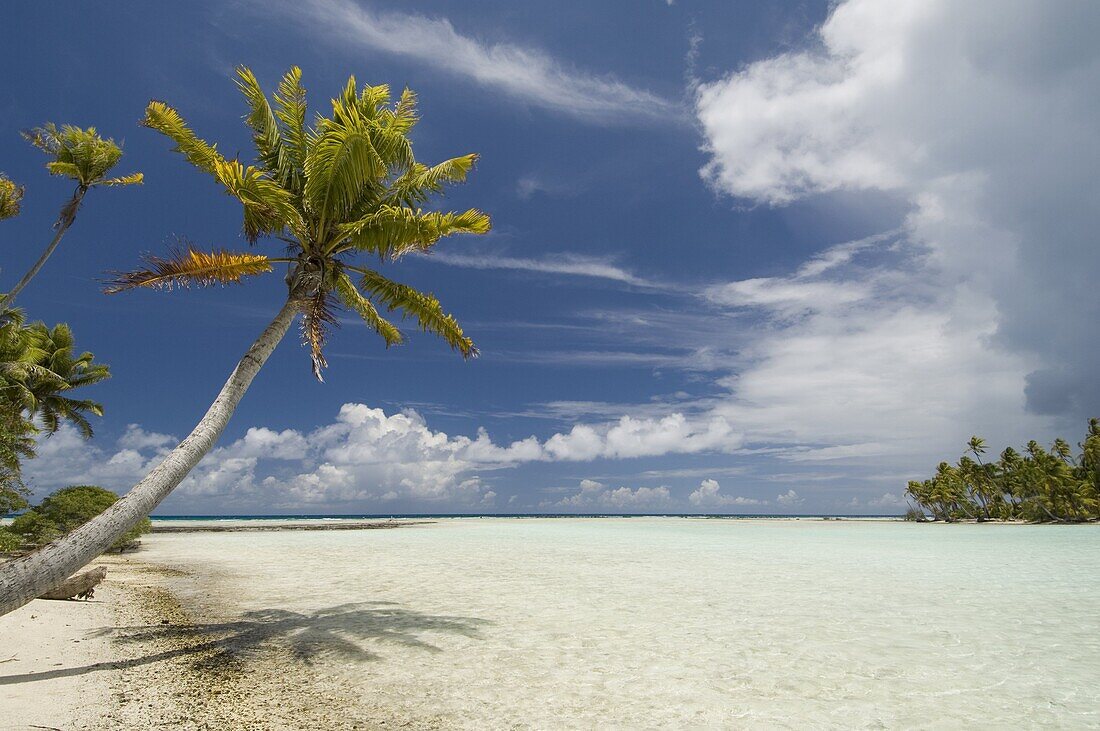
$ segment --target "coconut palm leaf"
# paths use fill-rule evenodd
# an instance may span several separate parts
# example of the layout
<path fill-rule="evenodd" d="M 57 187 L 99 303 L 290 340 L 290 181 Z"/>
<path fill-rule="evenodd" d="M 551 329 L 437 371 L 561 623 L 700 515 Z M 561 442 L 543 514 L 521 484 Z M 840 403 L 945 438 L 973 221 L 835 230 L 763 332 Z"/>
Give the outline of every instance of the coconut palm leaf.
<path fill-rule="evenodd" d="M 389 205 L 414 206 L 427 202 L 433 194 L 442 193 L 445 184 L 464 182 L 469 172 L 474 166 L 478 158 L 477 154 L 470 154 L 448 160 L 430 167 L 417 163 L 398 178 L 391 184 L 389 193 L 384 203 Z"/>
<path fill-rule="evenodd" d="M 286 180 L 289 173 L 288 162 L 283 147 L 282 134 L 277 120 L 270 104 L 257 79 L 250 69 L 242 66 L 237 68 L 238 81 L 237 85 L 250 106 L 250 112 L 244 120 L 253 131 L 253 140 L 259 159 L 266 169 L 278 171 L 279 182 Z"/>
<path fill-rule="evenodd" d="M 132 185 L 143 183 L 144 178 L 143 173 L 133 173 L 128 175 L 105 179 L 101 181 L 101 185 L 112 187 Z"/>
<path fill-rule="evenodd" d="M 384 205 L 371 214 L 351 223 L 345 224 L 338 229 L 338 238 L 343 244 L 338 251 L 352 248 L 377 255 L 383 259 L 394 260 L 411 251 L 426 251 L 444 237 L 460 233 L 485 234 L 490 228 L 490 217 L 475 208 L 461 213 L 426 212 L 402 206 Z"/>
<path fill-rule="evenodd" d="M 366 324 L 383 337 L 387 347 L 403 343 L 404 338 L 399 329 L 380 315 L 372 303 L 360 293 L 353 282 L 343 271 L 337 273 L 334 288 L 341 302 L 349 309 L 359 314 Z"/>
<path fill-rule="evenodd" d="M 301 230 L 302 223 L 290 193 L 276 182 L 266 177 L 263 171 L 253 166 L 244 166 L 237 161 L 217 160 L 214 164 L 214 176 L 225 188 L 228 194 L 237 198 L 242 204 L 244 215 L 244 232 L 250 242 L 254 242 L 259 236 L 267 234 L 278 234 L 288 227 Z"/>
<path fill-rule="evenodd" d="M 205 252 L 189 247 L 185 250 L 175 251 L 165 258 L 149 255 L 143 257 L 147 268 L 126 272 L 115 272 L 105 291 L 111 294 L 138 287 L 171 289 L 175 286 L 187 287 L 192 285 L 205 286 L 220 284 L 240 283 L 244 277 L 258 275 L 272 271 L 272 262 L 277 261 L 261 254 L 234 252 L 220 250 Z"/>
<path fill-rule="evenodd" d="M 287 165 L 288 177 L 279 181 L 291 191 L 300 190 L 307 145 L 306 115 L 307 111 L 306 93 L 301 84 L 301 70 L 295 65 L 284 75 L 273 98 L 275 103 L 274 112 L 280 123 L 283 141 L 283 148 Z"/>
<path fill-rule="evenodd" d="M 412 287 L 395 282 L 372 270 L 355 268 L 361 275 L 360 287 L 391 311 L 400 310 L 404 316 L 416 319 L 421 329 L 439 336 L 455 350 L 459 351 L 465 358 L 476 357 L 478 352 L 471 339 L 467 337 L 454 317 L 444 312 L 440 303 L 432 294 L 421 292 Z"/>
<path fill-rule="evenodd" d="M 365 188 L 377 185 L 386 172 L 386 163 L 373 145 L 369 131 L 362 125 L 326 125 L 325 129 L 312 141 L 307 151 L 304 167 L 306 180 L 303 192 L 313 211 L 321 221 L 319 231 L 323 235 L 325 222 L 337 219 L 353 207 Z"/>
<path fill-rule="evenodd" d="M 162 102 L 153 100 L 147 105 L 145 117 L 140 124 L 167 136 L 177 144 L 172 150 L 180 153 L 194 166 L 211 175 L 215 175 L 215 163 L 225 159 L 217 152 L 216 147 L 198 138 L 175 109 Z"/>

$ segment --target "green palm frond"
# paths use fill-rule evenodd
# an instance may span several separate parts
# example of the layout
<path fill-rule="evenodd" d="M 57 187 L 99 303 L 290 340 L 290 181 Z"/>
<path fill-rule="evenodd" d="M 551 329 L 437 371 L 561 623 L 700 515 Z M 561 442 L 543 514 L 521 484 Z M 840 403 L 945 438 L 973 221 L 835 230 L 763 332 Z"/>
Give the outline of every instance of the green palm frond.
<path fill-rule="evenodd" d="M 236 71 L 238 78 L 237 85 L 249 104 L 250 112 L 244 120 L 253 131 L 253 142 L 256 148 L 261 166 L 281 182 L 288 180 L 290 173 L 290 163 L 284 150 L 282 134 L 277 120 L 265 93 L 251 70 L 241 65 Z"/>
<path fill-rule="evenodd" d="M 368 130 L 360 126 L 345 126 L 328 125 L 309 143 L 304 166 L 306 180 L 303 192 L 314 214 L 324 223 L 338 218 L 351 209 L 366 188 L 375 187 L 386 173 L 386 163 L 375 148 Z"/>
<path fill-rule="evenodd" d="M 478 158 L 477 154 L 470 154 L 451 159 L 430 167 L 417 163 L 392 183 L 388 194 L 383 203 L 391 205 L 415 206 L 427 202 L 433 194 L 442 193 L 445 184 L 464 182 L 469 172 L 474 166 Z"/>
<path fill-rule="evenodd" d="M 111 294 L 138 287 L 171 289 L 175 286 L 207 285 L 239 283 L 244 277 L 262 274 L 272 271 L 272 259 L 260 254 L 232 252 L 225 250 L 205 252 L 189 247 L 185 250 L 177 251 L 165 258 L 149 255 L 143 258 L 148 268 L 127 272 L 115 272 L 104 292 Z"/>
<path fill-rule="evenodd" d="M 363 321 L 383 338 L 387 347 L 403 343 L 404 338 L 399 329 L 380 315 L 372 303 L 360 293 L 350 278 L 344 272 L 339 272 L 334 283 L 334 288 L 342 303 L 349 309 L 359 314 Z"/>
<path fill-rule="evenodd" d="M 215 163 L 225 159 L 217 152 L 216 146 L 199 139 L 175 109 L 162 102 L 153 100 L 147 106 L 145 116 L 141 125 L 157 131 L 171 139 L 176 145 L 172 150 L 183 155 L 191 164 L 215 177 Z"/>
<path fill-rule="evenodd" d="M 383 205 L 379 207 L 375 212 L 357 221 L 345 224 L 338 229 L 339 238 L 347 242 L 345 248 L 351 248 L 375 254 L 385 259 L 394 260 L 411 251 L 425 251 L 432 247 L 440 238 L 460 233 L 483 234 L 490 230 L 491 224 L 489 217 L 479 210 L 471 209 L 461 213 L 426 212 L 402 206 Z"/>
<path fill-rule="evenodd" d="M 33 145 L 54 158 L 46 166 L 50 174 L 72 178 L 85 188 L 101 185 L 135 184 L 143 181 L 140 173 L 108 179 L 106 175 L 118 162 L 122 155 L 121 147 L 111 138 L 102 138 L 94 127 L 84 129 L 69 124 L 59 127 L 51 122 L 40 127 L 22 132 L 23 136 Z"/>
<path fill-rule="evenodd" d="M 293 201 L 293 196 L 276 182 L 268 178 L 256 167 L 243 165 L 236 161 L 219 160 L 214 162 L 214 175 L 223 185 L 228 193 L 240 201 L 244 212 L 244 232 L 250 242 L 254 242 L 260 235 L 281 233 L 285 228 L 301 229 L 301 220 Z"/>
<path fill-rule="evenodd" d="M 416 125 L 419 120 L 417 113 L 417 97 L 415 93 L 406 87 L 403 91 L 401 96 L 395 107 L 393 119 L 390 123 L 391 127 L 402 134 L 407 134 Z"/>
<path fill-rule="evenodd" d="M 444 312 L 440 303 L 433 295 L 419 291 L 412 287 L 395 282 L 372 270 L 355 268 L 362 275 L 360 287 L 390 311 L 400 310 L 404 316 L 415 318 L 422 330 L 432 333 L 440 337 L 465 357 L 476 357 L 478 352 L 471 339 L 465 336 L 462 329 L 454 317 Z"/>
<path fill-rule="evenodd" d="M 5 314 L 0 329 L 0 409 L 12 419 L 17 415 L 26 422 L 24 432 L 34 433 L 32 419 L 38 421 L 47 435 L 55 433 L 64 422 L 72 423 L 85 438 L 92 436 L 92 427 L 86 415 L 102 416 L 103 408 L 99 403 L 86 399 L 71 398 L 73 391 L 110 378 L 109 367 L 95 362 L 91 352 L 74 356 L 74 337 L 68 325 L 60 324 L 50 328 L 40 321 L 24 327 L 20 315 Z M 14 426 L 14 420 L 4 428 Z"/>
<path fill-rule="evenodd" d="M 5 175 L 0 172 L 0 220 L 11 218 L 19 214 L 24 193 L 24 188 L 18 185 Z"/>
<path fill-rule="evenodd" d="M 300 191 L 307 146 L 308 132 L 306 126 L 307 103 L 305 90 L 301 84 L 301 69 L 294 65 L 283 77 L 274 96 L 275 106 L 275 114 L 281 124 L 284 141 L 284 148 L 290 174 L 288 178 L 280 181 L 292 191 Z"/>

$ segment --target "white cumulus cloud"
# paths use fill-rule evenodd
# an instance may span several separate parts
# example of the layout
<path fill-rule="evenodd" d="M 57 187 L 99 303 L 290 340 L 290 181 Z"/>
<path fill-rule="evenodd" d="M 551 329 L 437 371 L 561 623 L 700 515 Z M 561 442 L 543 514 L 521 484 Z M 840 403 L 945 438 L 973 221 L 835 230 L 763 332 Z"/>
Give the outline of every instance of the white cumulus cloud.
<path fill-rule="evenodd" d="M 713 479 L 703 479 L 696 490 L 689 495 L 689 502 L 697 508 L 706 509 L 735 506 L 742 506 L 765 505 L 767 501 L 740 496 L 733 496 L 722 493 L 718 482 Z"/>
<path fill-rule="evenodd" d="M 604 483 L 586 479 L 581 481 L 579 492 L 555 502 L 543 502 L 540 507 L 546 509 L 559 509 L 569 512 L 607 511 L 628 513 L 654 511 L 673 507 L 673 501 L 669 489 L 663 486 L 630 488 L 622 486 L 610 490 Z"/>

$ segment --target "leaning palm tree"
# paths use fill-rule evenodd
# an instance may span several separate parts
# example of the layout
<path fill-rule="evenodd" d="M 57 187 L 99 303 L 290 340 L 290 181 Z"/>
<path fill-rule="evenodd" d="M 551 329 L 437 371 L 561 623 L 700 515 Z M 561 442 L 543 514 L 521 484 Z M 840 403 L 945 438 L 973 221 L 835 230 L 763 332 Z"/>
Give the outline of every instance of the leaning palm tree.
<path fill-rule="evenodd" d="M 9 306 L 26 285 L 34 278 L 60 243 L 63 236 L 72 225 L 84 197 L 91 188 L 105 186 L 112 187 L 143 183 L 143 173 L 134 173 L 119 177 L 108 177 L 109 172 L 115 167 L 122 155 L 121 147 L 111 139 L 101 138 L 94 126 L 84 129 L 70 125 L 57 126 L 48 122 L 43 126 L 22 133 L 27 140 L 52 158 L 45 166 L 52 175 L 70 178 L 76 182 L 76 187 L 71 197 L 63 206 L 54 227 L 54 236 L 33 266 L 0 301 L 0 309 Z M 4 209 L 3 200 L 4 180 L 0 180 L 0 210 Z M 14 199 L 13 215 L 18 212 L 18 198 Z M 18 196 L 22 197 L 22 188 L 16 188 Z"/>
<path fill-rule="evenodd" d="M 490 230 L 489 217 L 474 208 L 461 213 L 426 211 L 419 208 L 448 183 L 464 181 L 477 155 L 465 155 L 428 167 L 415 160 L 408 134 L 417 122 L 415 95 L 406 89 L 393 104 L 386 85 L 358 88 L 353 77 L 332 104 L 332 117 L 317 116 L 312 127 L 306 124 L 306 101 L 299 68 L 289 70 L 270 103 L 249 69 L 240 68 L 238 84 L 249 105 L 248 121 L 258 155 L 253 166 L 224 158 L 214 146 L 198 138 L 175 109 L 157 100 L 148 105 L 143 124 L 169 137 L 190 163 L 211 176 L 243 206 L 244 234 L 250 242 L 266 237 L 275 239 L 287 255 L 272 257 L 256 252 L 202 251 L 190 246 L 163 257 L 149 257 L 141 270 L 117 274 L 107 291 L 235 283 L 285 265 L 286 299 L 276 316 L 242 358 L 197 426 L 163 461 L 107 511 L 66 536 L 25 557 L 0 565 L 0 613 L 7 612 L 54 586 L 110 546 L 156 507 L 212 448 L 249 385 L 299 313 L 314 372 L 318 379 L 326 365 L 323 350 L 327 332 L 341 306 L 357 314 L 390 345 L 402 342 L 403 335 L 379 310 L 396 311 L 445 341 L 466 358 L 477 354 L 472 342 L 433 296 L 392 280 L 355 258 L 362 253 L 379 262 L 392 262 L 407 253 L 428 251 L 443 236 L 462 233 L 481 234 Z"/>

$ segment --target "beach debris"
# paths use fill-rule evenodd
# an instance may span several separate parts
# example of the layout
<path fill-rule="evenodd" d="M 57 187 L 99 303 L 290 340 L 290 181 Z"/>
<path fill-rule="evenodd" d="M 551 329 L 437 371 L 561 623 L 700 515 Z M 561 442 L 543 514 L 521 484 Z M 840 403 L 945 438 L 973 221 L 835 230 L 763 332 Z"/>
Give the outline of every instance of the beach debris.
<path fill-rule="evenodd" d="M 104 580 L 107 574 L 107 567 L 101 565 L 70 577 L 54 589 L 40 596 L 39 598 L 51 600 L 91 599 L 94 595 L 94 588 Z"/>

